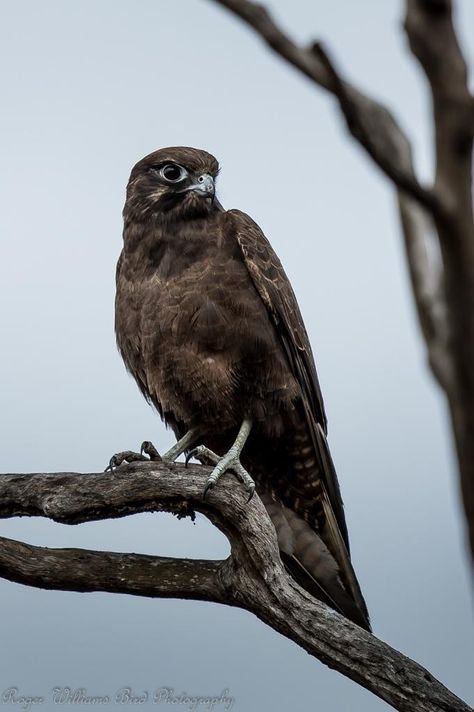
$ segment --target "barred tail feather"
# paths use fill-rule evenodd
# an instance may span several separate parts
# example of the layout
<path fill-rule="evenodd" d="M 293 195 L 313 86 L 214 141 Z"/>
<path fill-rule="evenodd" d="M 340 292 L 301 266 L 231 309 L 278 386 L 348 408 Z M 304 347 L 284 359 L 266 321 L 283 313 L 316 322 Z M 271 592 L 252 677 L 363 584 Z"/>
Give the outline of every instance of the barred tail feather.
<path fill-rule="evenodd" d="M 275 527 L 283 563 L 297 582 L 311 594 L 360 626 L 370 631 L 370 624 L 366 608 L 361 596 L 354 597 L 352 591 L 348 591 L 341 578 L 339 565 L 321 538 L 298 514 L 274 499 L 270 492 L 260 492 L 260 496 Z"/>

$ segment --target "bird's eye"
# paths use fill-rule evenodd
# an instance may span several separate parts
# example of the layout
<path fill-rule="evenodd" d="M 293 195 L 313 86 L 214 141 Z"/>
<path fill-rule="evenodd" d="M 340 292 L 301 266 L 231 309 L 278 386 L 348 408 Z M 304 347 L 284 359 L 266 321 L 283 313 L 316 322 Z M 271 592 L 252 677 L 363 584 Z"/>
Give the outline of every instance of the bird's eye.
<path fill-rule="evenodd" d="M 172 183 L 176 183 L 184 179 L 186 175 L 185 169 L 179 165 L 170 163 L 162 167 L 160 171 L 160 175 L 168 182 Z"/>

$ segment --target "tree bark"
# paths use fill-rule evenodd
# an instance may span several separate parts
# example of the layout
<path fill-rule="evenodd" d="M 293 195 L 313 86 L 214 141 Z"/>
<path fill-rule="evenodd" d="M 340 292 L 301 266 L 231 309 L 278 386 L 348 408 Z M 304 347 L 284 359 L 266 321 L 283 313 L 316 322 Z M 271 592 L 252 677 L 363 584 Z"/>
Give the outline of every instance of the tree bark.
<path fill-rule="evenodd" d="M 154 597 L 205 600 L 242 608 L 254 614 L 275 630 L 295 642 L 321 661 L 355 681 L 403 712 L 467 712 L 471 708 L 448 690 L 425 669 L 312 597 L 287 574 L 280 559 L 275 530 L 257 494 L 248 504 L 244 490 L 231 475 L 224 476 L 204 501 L 202 494 L 210 469 L 199 465 L 189 466 L 150 462 L 122 467 L 111 473 L 83 474 L 69 473 L 0 475 L 0 518 L 23 516 L 42 516 L 66 525 L 125 516 L 137 513 L 167 511 L 182 517 L 201 512 L 227 536 L 231 545 L 231 555 L 226 561 L 206 561 L 71 549 L 49 549 L 0 537 L 0 576 L 12 581 L 41 588 L 80 591 L 104 591 Z"/>

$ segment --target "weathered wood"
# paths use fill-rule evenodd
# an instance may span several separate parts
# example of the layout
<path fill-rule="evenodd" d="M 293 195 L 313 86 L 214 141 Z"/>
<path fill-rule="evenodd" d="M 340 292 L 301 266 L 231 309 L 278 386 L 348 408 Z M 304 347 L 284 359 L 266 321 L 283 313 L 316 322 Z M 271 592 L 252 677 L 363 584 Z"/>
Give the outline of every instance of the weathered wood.
<path fill-rule="evenodd" d="M 125 516 L 141 512 L 166 511 L 182 516 L 193 516 L 197 510 L 209 518 L 230 539 L 231 555 L 226 561 L 205 561 L 70 549 L 49 549 L 0 538 L 0 576 L 25 584 L 49 589 L 118 592 L 144 596 L 185 598 L 218 602 L 248 610 L 274 629 L 295 642 L 321 661 L 357 682 L 400 710 L 408 712 L 467 712 L 471 709 L 416 663 L 310 596 L 286 572 L 280 560 L 275 530 L 257 494 L 247 505 L 245 491 L 230 474 L 225 475 L 204 501 L 202 495 L 209 469 L 199 465 L 189 466 L 158 463 L 135 463 L 110 473 L 83 474 L 69 473 L 0 475 L 0 518 L 23 516 L 42 516 L 64 524 L 71 524 Z"/>

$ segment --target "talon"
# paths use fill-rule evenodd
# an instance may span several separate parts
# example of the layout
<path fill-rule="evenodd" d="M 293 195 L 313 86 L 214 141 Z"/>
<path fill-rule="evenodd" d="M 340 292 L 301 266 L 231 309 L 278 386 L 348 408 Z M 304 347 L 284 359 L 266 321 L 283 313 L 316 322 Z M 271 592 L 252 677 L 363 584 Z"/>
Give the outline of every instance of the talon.
<path fill-rule="evenodd" d="M 203 499 L 205 500 L 210 490 L 212 490 L 214 486 L 214 484 L 213 482 L 208 480 L 204 489 L 203 495 Z"/>
<path fill-rule="evenodd" d="M 161 456 L 151 441 L 144 441 L 140 448 L 140 454 L 142 455 L 144 453 L 149 456 L 149 459 L 153 461 L 154 460 L 160 461 L 162 460 Z"/>
<path fill-rule="evenodd" d="M 187 467 L 190 460 L 197 454 L 198 448 L 195 448 L 192 450 L 186 455 L 185 460 L 185 467 Z"/>
<path fill-rule="evenodd" d="M 248 504 L 251 500 L 254 494 L 255 490 L 255 484 L 249 486 L 247 490 L 249 493 L 248 500 L 247 498 L 247 502 Z"/>
<path fill-rule="evenodd" d="M 113 472 L 115 467 L 119 466 L 117 464 L 116 456 L 114 454 L 110 460 L 108 465 L 104 470 L 104 472 L 109 472 L 107 471 Z"/>
<path fill-rule="evenodd" d="M 247 419 L 243 421 L 236 439 L 234 443 L 226 454 L 221 457 L 204 445 L 199 445 L 188 452 L 185 458 L 185 467 L 194 456 L 206 464 L 211 461 L 215 466 L 207 480 L 203 494 L 203 499 L 205 499 L 210 490 L 215 486 L 222 474 L 228 471 L 232 471 L 240 481 L 243 483 L 248 494 L 248 498 L 247 502 L 249 502 L 253 495 L 255 490 L 255 484 L 251 476 L 242 465 L 240 461 L 240 454 L 250 432 L 251 426 L 251 421 Z M 188 444 L 192 444 L 191 437 L 188 433 L 180 442 Z M 195 438 L 195 433 L 191 436 Z"/>

